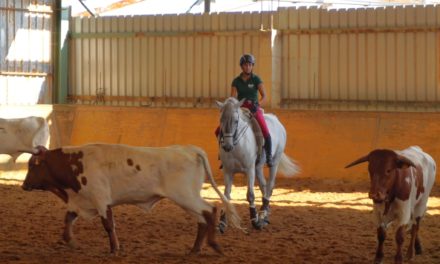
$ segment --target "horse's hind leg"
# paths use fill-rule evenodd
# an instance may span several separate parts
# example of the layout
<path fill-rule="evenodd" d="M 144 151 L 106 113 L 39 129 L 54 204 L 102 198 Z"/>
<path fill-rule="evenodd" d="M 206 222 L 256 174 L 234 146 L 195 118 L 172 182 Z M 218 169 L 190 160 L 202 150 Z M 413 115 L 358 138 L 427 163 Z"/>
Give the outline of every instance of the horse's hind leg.
<path fill-rule="evenodd" d="M 270 199 L 272 195 L 275 184 L 275 180 L 277 171 L 277 166 L 272 166 L 274 167 L 269 168 L 269 180 L 267 186 L 266 184 L 266 189 L 265 194 L 262 199 L 262 206 L 260 210 L 261 210 L 264 218 L 259 220 L 265 225 L 270 223 L 269 219 L 270 209 Z"/>
<path fill-rule="evenodd" d="M 268 208 L 269 200 L 267 197 L 267 187 L 266 180 L 265 180 L 262 167 L 260 168 L 256 168 L 256 176 L 258 180 L 259 184 L 259 187 L 262 194 L 262 206 L 261 206 L 258 218 L 259 222 L 261 226 L 262 227 L 268 224 L 269 223 L 268 218 Z"/>

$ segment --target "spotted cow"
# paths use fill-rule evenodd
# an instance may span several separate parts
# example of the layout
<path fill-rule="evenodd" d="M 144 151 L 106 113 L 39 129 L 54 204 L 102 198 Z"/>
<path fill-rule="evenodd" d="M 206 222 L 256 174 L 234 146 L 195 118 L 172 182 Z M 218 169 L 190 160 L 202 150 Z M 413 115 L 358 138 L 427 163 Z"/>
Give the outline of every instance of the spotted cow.
<path fill-rule="evenodd" d="M 385 149 L 377 149 L 349 164 L 346 168 L 350 167 L 363 162 L 368 162 L 368 169 L 370 177 L 370 186 L 369 197 L 373 202 L 373 209 L 377 224 L 377 234 L 378 244 L 375 257 L 375 263 L 381 263 L 384 257 L 383 248 L 383 244 L 386 237 L 386 230 L 391 222 L 395 222 L 397 227 L 395 238 L 397 246 L 397 251 L 395 257 L 395 263 L 403 263 L 402 250 L 406 228 L 410 229 L 411 234 L 411 238 L 407 253 L 407 258 L 412 259 L 415 254 L 422 254 L 422 248 L 418 234 L 420 222 L 426 211 L 428 198 L 435 181 L 436 169 L 436 164 L 432 157 L 417 146 L 413 146 L 401 151 L 396 151 Z"/>
<path fill-rule="evenodd" d="M 238 228 L 240 220 L 233 206 L 218 189 L 212 175 L 211 169 L 205 152 L 200 148 L 193 146 L 175 146 L 156 148 L 106 144 L 90 144 L 82 146 L 66 147 L 50 150 L 40 146 L 37 153 L 33 154 L 28 163 L 28 172 L 22 186 L 23 190 L 30 191 L 35 189 L 50 191 L 63 200 L 67 205 L 63 238 L 69 245 L 76 245 L 73 236 L 73 224 L 78 216 L 89 218 L 100 215 L 104 227 L 109 236 L 111 253 L 117 253 L 119 249 L 119 243 L 115 229 L 112 207 L 122 204 L 133 204 L 149 211 L 161 199 L 168 198 L 184 209 L 197 217 L 198 223 L 197 237 L 190 253 L 199 253 L 205 237 L 212 248 L 221 254 L 222 250 L 215 240 L 216 216 L 216 208 L 201 198 L 200 193 L 205 178 L 207 174 L 211 184 L 221 199 L 232 222 Z"/>

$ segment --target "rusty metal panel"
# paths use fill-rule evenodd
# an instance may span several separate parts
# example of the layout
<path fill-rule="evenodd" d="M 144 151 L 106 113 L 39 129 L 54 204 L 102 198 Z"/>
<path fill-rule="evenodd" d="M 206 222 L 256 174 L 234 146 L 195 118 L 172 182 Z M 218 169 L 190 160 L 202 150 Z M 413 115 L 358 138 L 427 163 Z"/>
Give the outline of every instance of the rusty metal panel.
<path fill-rule="evenodd" d="M 53 0 L 2 0 L 0 6 L 0 104 L 26 104 L 49 103 L 52 101 L 51 95 L 52 91 L 52 64 L 51 51 L 53 20 Z"/>
<path fill-rule="evenodd" d="M 261 31 L 261 29 L 270 29 L 271 13 L 227 13 L 210 15 L 204 14 L 142 16 L 124 17 L 71 18 L 71 42 L 72 46 L 71 63 L 72 77 L 69 82 L 69 97 L 72 102 L 79 103 L 133 106 L 167 106 L 174 107 L 213 106 L 213 101 L 229 96 L 231 80 L 240 72 L 238 61 L 242 53 L 253 53 L 257 59 L 255 70 L 259 74 L 267 77 L 266 83 L 270 87 L 271 68 L 258 64 L 259 59 L 265 55 L 270 62 L 270 31 Z"/>
<path fill-rule="evenodd" d="M 296 109 L 362 110 L 371 111 L 440 111 L 439 84 L 439 32 L 440 10 L 438 6 L 426 5 L 428 6 L 407 6 L 367 9 L 321 10 L 314 12 L 310 9 L 294 8 L 280 9 L 275 19 L 282 45 L 278 47 L 281 51 L 280 84 L 280 107 Z M 315 25 L 311 27 L 311 21 L 315 21 Z M 314 87 L 315 82 L 318 87 Z"/>

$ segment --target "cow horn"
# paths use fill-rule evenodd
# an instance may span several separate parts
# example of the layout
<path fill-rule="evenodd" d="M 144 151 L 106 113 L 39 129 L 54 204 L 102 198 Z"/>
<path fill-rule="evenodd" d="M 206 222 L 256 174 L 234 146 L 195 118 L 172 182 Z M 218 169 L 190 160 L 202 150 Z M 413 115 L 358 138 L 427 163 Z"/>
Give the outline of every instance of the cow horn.
<path fill-rule="evenodd" d="M 416 166 L 411 160 L 406 157 L 401 155 L 397 155 L 397 159 L 399 163 L 400 162 L 408 165 L 409 166 L 416 167 Z"/>
<path fill-rule="evenodd" d="M 346 166 L 344 167 L 347 168 L 348 168 L 358 164 L 361 163 L 368 161 L 369 161 L 369 157 L 368 155 L 363 157 L 362 157 L 354 161 Z"/>
<path fill-rule="evenodd" d="M 35 155 L 41 154 L 42 152 L 47 150 L 44 146 L 40 146 L 40 145 L 35 147 L 31 150 L 18 150 L 18 152 L 27 153 Z"/>
<path fill-rule="evenodd" d="M 16 150 L 21 153 L 22 153 L 37 154 L 38 152 L 38 150 L 36 149 L 31 150 L 33 151 L 27 150 Z"/>

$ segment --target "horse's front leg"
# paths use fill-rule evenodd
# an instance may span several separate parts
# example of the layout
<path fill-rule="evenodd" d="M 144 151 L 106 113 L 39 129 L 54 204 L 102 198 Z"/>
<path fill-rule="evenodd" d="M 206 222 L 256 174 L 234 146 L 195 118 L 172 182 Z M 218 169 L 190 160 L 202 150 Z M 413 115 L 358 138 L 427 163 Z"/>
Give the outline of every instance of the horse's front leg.
<path fill-rule="evenodd" d="M 262 227 L 258 220 L 257 209 L 256 211 L 255 202 L 255 197 L 253 188 L 255 183 L 255 170 L 253 169 L 249 170 L 246 174 L 248 179 L 247 200 L 249 204 L 250 213 L 250 217 L 252 225 L 255 229 L 261 229 Z"/>
<path fill-rule="evenodd" d="M 224 175 L 224 180 L 225 188 L 224 193 L 225 197 L 229 200 L 231 200 L 230 194 L 233 181 L 233 173 L 227 172 L 224 170 L 223 169 Z M 227 226 L 227 218 L 225 212 L 222 210 L 220 214 L 220 220 L 218 226 L 219 231 L 223 234 L 226 230 Z"/>

